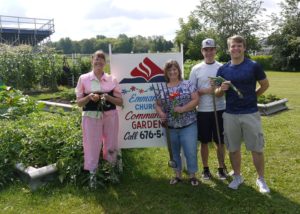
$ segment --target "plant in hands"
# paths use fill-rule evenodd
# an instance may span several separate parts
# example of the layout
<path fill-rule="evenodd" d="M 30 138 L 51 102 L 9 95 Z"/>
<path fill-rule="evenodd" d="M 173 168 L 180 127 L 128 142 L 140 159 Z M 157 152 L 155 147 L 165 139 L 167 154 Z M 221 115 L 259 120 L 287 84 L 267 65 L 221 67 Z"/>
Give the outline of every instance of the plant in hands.
<path fill-rule="evenodd" d="M 104 94 L 100 95 L 100 97 L 98 101 L 97 110 L 103 112 L 103 110 L 104 106 L 108 107 L 108 105 L 106 103 L 106 99 L 105 95 L 107 94 Z"/>
<path fill-rule="evenodd" d="M 216 77 L 208 77 L 213 81 L 214 85 L 219 86 L 224 82 L 228 80 L 225 80 L 224 78 L 220 76 Z M 239 98 L 243 99 L 241 98 L 243 98 L 243 94 L 230 82 L 228 82 L 230 88 L 231 88 L 238 94 Z"/>
<path fill-rule="evenodd" d="M 179 113 L 174 111 L 174 109 L 178 104 L 178 99 L 175 99 L 180 96 L 180 93 L 178 92 L 174 92 L 169 95 L 169 99 L 171 103 L 171 110 L 170 112 L 172 116 L 176 119 L 179 117 Z"/>
<path fill-rule="evenodd" d="M 110 107 L 110 105 L 106 103 L 106 98 L 107 94 L 105 93 L 101 94 L 95 93 L 91 93 L 88 95 L 90 100 L 96 103 L 97 103 L 97 116 L 99 111 L 100 113 L 100 110 L 103 114 L 104 108 L 105 107 Z"/>

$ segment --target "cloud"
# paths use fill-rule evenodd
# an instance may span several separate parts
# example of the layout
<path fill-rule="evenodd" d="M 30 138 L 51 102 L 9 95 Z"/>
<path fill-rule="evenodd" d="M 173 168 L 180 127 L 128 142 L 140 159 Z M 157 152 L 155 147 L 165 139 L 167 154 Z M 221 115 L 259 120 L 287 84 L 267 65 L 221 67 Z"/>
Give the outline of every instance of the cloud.
<path fill-rule="evenodd" d="M 139 8 L 135 5 L 135 6 L 130 8 L 126 7 L 127 8 L 121 8 L 119 4 L 115 4 L 114 1 L 101 1 L 103 2 L 98 2 L 94 8 L 86 14 L 85 18 L 90 19 L 105 19 L 109 18 L 126 17 L 126 18 L 139 20 L 144 19 L 159 19 L 169 17 L 171 16 L 168 12 L 155 10 L 152 10 L 152 8 L 148 9 L 143 7 Z"/>
<path fill-rule="evenodd" d="M 269 14 L 274 12 L 274 13 L 279 11 L 280 9 L 279 3 L 283 0 L 266 0 L 264 1 L 262 6 L 266 9 L 266 13 Z"/>
<path fill-rule="evenodd" d="M 26 16 L 26 10 L 22 5 L 19 0 L 0 0 L 1 9 L 0 11 L 1 11 L 0 15 L 9 16 L 14 16 L 14 14 L 19 14 L 16 16 Z"/>
<path fill-rule="evenodd" d="M 62 38 L 68 37 L 74 40 L 80 40 L 86 38 L 91 38 L 97 35 L 103 35 L 107 37 L 116 37 L 120 34 L 125 34 L 129 36 L 133 36 L 140 35 L 146 37 L 156 35 L 161 35 L 170 40 L 174 39 L 176 30 L 179 30 L 178 18 L 182 18 L 186 19 L 190 14 L 202 0 L 186 0 L 173 2 L 175 0 L 75 0 L 28 0 L 24 1 L 18 0 L 0 0 L 1 9 L 0 10 L 0 15 L 19 16 L 33 18 L 54 19 L 55 33 L 51 37 L 52 41 L 56 41 Z M 262 6 L 267 9 L 266 13 L 271 10 L 274 11 L 280 7 L 276 4 L 282 0 L 265 0 Z"/>

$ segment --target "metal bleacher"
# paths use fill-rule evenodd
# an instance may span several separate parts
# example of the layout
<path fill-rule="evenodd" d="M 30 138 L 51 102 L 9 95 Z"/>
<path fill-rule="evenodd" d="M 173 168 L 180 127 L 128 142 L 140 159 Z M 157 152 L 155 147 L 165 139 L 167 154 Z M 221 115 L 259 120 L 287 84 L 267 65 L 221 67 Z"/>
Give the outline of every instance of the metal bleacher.
<path fill-rule="evenodd" d="M 25 17 L 5 16 L 0 15 L 0 43 L 11 45 L 15 45 L 26 44 L 34 46 L 37 45 L 46 39 L 50 39 L 50 35 L 54 33 L 54 20 L 52 19 L 29 18 Z"/>

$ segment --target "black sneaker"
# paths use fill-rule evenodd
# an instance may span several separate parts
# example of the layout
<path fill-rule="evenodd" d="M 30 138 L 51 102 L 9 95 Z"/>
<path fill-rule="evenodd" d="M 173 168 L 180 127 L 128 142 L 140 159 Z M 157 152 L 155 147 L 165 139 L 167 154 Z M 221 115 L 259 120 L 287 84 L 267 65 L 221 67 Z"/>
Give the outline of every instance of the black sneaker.
<path fill-rule="evenodd" d="M 225 169 L 223 168 L 218 168 L 218 172 L 217 175 L 220 180 L 226 180 L 227 178 L 227 174 Z"/>
<path fill-rule="evenodd" d="M 212 176 L 209 169 L 204 169 L 202 173 L 202 177 L 204 180 L 208 180 L 212 178 Z"/>

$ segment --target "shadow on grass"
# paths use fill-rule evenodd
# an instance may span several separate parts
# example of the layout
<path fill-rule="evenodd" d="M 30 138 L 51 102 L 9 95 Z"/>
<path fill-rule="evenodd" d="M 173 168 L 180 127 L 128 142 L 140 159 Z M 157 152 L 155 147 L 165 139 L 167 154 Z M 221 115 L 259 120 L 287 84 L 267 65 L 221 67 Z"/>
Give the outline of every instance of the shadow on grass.
<path fill-rule="evenodd" d="M 115 186 L 111 186 L 104 190 L 97 191 L 93 193 L 86 192 L 86 196 L 92 198 L 91 202 L 99 205 L 108 213 L 296 213 L 300 211 L 300 204 L 296 203 L 285 197 L 280 193 L 271 190 L 271 194 L 264 195 L 258 192 L 257 189 L 247 185 L 247 181 L 240 186 L 239 190 L 232 190 L 228 188 L 229 181 L 221 181 L 217 179 L 213 179 L 207 182 L 201 182 L 199 186 L 195 187 L 191 186 L 186 178 L 183 182 L 176 185 L 169 185 L 169 177 L 172 176 L 172 170 L 167 167 L 167 158 L 149 158 L 146 150 L 138 152 L 129 151 L 124 154 L 124 173 L 122 177 L 121 184 Z M 155 153 L 149 152 L 153 155 Z"/>
<path fill-rule="evenodd" d="M 5 203 L 24 205 L 25 203 L 29 203 L 32 210 L 58 212 L 68 210 L 69 213 L 136 213 L 299 213 L 300 209 L 300 204 L 291 200 L 280 193 L 271 189 L 271 193 L 267 195 L 263 195 L 245 181 L 238 190 L 232 190 L 227 187 L 230 181 L 222 181 L 215 179 L 206 182 L 202 181 L 199 186 L 193 187 L 185 178 L 184 182 L 173 185 L 169 185 L 169 179 L 172 175 L 172 169 L 167 167 L 167 157 L 153 157 L 157 154 L 160 155 L 165 153 L 162 149 L 146 149 L 142 150 L 130 150 L 123 152 L 124 172 L 121 178 L 121 183 L 116 185 L 108 185 L 107 188 L 98 189 L 95 191 L 91 191 L 85 187 L 75 187 L 71 185 L 57 185 L 52 184 L 42 188 L 33 193 L 25 192 L 21 184 L 7 188 L 4 191 L 16 192 L 21 190 L 22 193 L 5 197 L 0 194 L 0 200 Z M 22 203 L 19 198 L 26 198 Z"/>
<path fill-rule="evenodd" d="M 137 182 L 137 180 L 110 187 L 106 190 L 92 193 L 86 193 L 87 200 L 102 207 L 108 213 L 297 213 L 300 209 L 300 205 L 286 198 L 279 193 L 274 191 L 269 195 L 264 195 L 251 187 L 243 184 L 238 191 L 228 189 L 227 184 L 220 181 L 216 182 L 210 182 L 210 184 L 202 183 L 197 187 L 192 187 L 189 183 L 184 182 L 174 186 L 168 184 L 168 179 L 154 179 L 146 176 Z"/>
<path fill-rule="evenodd" d="M 102 189 L 92 192 L 86 189 L 82 190 L 68 189 L 67 193 L 63 190 L 63 194 L 71 194 L 82 198 L 83 203 L 87 203 L 93 207 L 101 207 L 107 213 L 299 213 L 300 205 L 283 196 L 278 192 L 273 191 L 268 195 L 264 195 L 260 193 L 255 189 L 243 183 L 237 191 L 227 188 L 228 182 L 216 181 L 202 182 L 199 186 L 195 187 L 191 186 L 186 180 L 176 185 L 169 185 L 169 180 L 165 178 L 155 179 L 148 176 L 144 176 L 137 179 L 127 179 L 127 181 L 118 185 L 110 186 L 106 189 Z M 46 194 L 42 193 L 43 197 Z"/>

